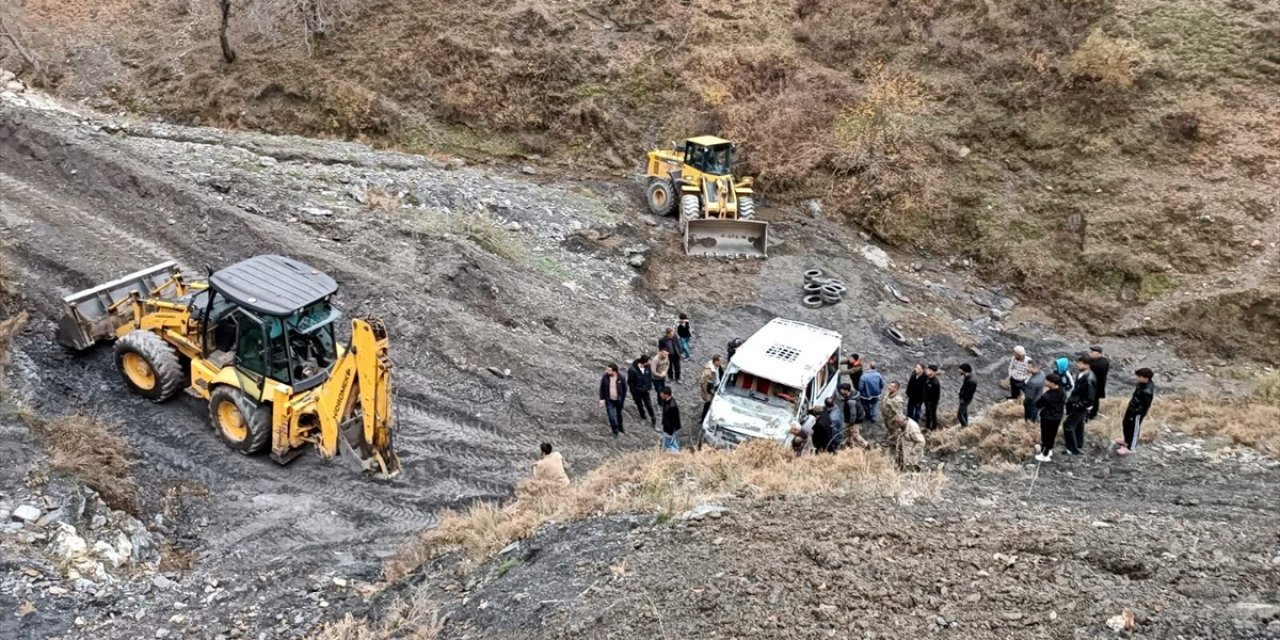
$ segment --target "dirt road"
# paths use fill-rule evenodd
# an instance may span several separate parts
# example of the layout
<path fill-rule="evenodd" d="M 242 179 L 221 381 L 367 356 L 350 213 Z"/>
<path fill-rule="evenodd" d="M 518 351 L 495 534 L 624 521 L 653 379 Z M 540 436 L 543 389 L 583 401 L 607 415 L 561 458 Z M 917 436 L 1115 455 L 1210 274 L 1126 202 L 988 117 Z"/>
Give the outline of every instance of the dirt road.
<path fill-rule="evenodd" d="M 624 362 L 647 349 L 680 310 L 695 316 L 697 358 L 686 365 L 689 380 L 712 350 L 780 315 L 834 327 L 846 335 L 846 347 L 880 361 L 882 369 L 899 378 L 915 360 L 982 362 L 984 397 L 996 398 L 1004 352 L 1020 341 L 1039 353 L 1075 351 L 1084 342 L 1038 325 L 1023 325 L 1015 336 L 970 298 L 981 284 L 933 265 L 918 271 L 876 266 L 863 255 L 865 243 L 840 224 L 797 216 L 777 217 L 773 257 L 765 263 L 694 262 L 678 255 L 674 223 L 638 217 L 638 189 L 615 183 L 538 181 L 504 169 L 478 169 L 420 157 L 372 151 L 362 145 L 220 132 L 5 105 L 0 107 L 0 253 L 33 320 L 16 342 L 7 381 L 19 401 L 43 414 L 90 413 L 115 423 L 140 453 L 135 469 L 145 488 L 143 519 L 177 548 L 196 553 L 195 568 L 166 573 L 177 586 L 165 592 L 143 578 L 50 598 L 49 607 L 81 615 L 22 618 L 14 630 L 20 637 L 134 638 L 173 626 L 200 637 L 239 634 L 290 638 L 357 605 L 356 591 L 332 584 L 376 580 L 382 558 L 405 535 L 433 524 L 439 508 L 508 495 L 515 481 L 527 473 L 539 441 L 555 441 L 578 473 L 619 451 L 656 445 L 656 437 L 633 422 L 626 438 L 611 440 L 594 403 L 594 385 L 605 362 Z M 125 394 L 105 348 L 72 355 L 51 342 L 60 296 L 172 257 L 194 270 L 264 253 L 289 254 L 330 272 L 342 286 L 339 302 L 348 313 L 384 317 L 393 338 L 402 476 L 377 483 L 308 455 L 287 467 L 231 453 L 211 433 L 203 404 L 184 396 L 159 406 Z M 848 302 L 814 311 L 799 306 L 800 272 L 817 264 L 846 279 Z M 1166 349 L 1137 338 L 1112 341 L 1119 365 L 1142 359 L 1182 367 Z M 903 349 L 884 336 L 884 327 L 922 316 L 934 319 Z M 689 413 L 698 405 L 692 385 L 677 387 Z M 888 283 L 915 299 L 907 306 L 885 291 Z M 180 623 L 169 621 L 176 603 L 183 603 Z M 18 606 L 13 595 L 0 594 L 0 605 Z M 1174 384 L 1195 384 L 1193 372 Z"/>

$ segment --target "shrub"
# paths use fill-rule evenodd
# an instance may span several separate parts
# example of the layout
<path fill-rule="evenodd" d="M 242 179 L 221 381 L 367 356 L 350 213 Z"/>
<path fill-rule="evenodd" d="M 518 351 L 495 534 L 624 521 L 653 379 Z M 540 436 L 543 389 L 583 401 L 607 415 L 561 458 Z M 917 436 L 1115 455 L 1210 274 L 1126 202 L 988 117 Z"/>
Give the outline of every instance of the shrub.
<path fill-rule="evenodd" d="M 1095 85 L 1105 90 L 1123 90 L 1132 87 L 1137 78 L 1148 68 L 1152 60 L 1150 52 L 1136 41 L 1111 37 L 1094 30 L 1066 61 L 1065 74 L 1076 85 Z"/>

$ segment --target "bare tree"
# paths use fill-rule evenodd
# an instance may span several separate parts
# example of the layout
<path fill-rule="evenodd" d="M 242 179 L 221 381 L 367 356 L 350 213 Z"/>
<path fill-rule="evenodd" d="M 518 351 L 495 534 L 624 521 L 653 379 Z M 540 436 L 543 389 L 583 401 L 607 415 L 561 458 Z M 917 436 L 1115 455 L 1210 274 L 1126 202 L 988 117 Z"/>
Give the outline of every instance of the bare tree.
<path fill-rule="evenodd" d="M 220 0 L 221 20 L 219 36 L 223 59 L 228 64 L 233 63 L 236 59 L 236 53 L 232 48 L 229 41 L 228 34 L 229 21 L 231 9 L 231 0 Z"/>
<path fill-rule="evenodd" d="M 11 49 L 29 69 L 38 74 L 41 70 L 39 62 L 28 46 L 21 21 L 20 10 L 20 5 L 13 0 L 0 0 L 0 60 L 7 56 L 7 51 Z"/>

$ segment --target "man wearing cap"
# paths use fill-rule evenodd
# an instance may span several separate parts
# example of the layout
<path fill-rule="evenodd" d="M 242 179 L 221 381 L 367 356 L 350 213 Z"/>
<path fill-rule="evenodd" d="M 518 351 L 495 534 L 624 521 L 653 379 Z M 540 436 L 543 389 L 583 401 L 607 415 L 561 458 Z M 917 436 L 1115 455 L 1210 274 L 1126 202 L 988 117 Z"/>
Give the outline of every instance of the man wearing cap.
<path fill-rule="evenodd" d="M 1106 396 L 1106 388 L 1110 365 L 1109 359 L 1103 355 L 1102 346 L 1090 346 L 1090 368 L 1094 376 L 1096 384 L 1096 400 L 1088 415 L 1089 421 L 1097 418 L 1101 402 Z"/>
<path fill-rule="evenodd" d="M 1082 354 L 1077 361 L 1077 375 L 1074 382 L 1074 386 L 1067 400 L 1066 407 L 1065 436 L 1068 452 L 1073 455 L 1080 455 L 1084 446 L 1085 437 L 1085 425 L 1089 411 L 1096 399 L 1096 383 L 1089 366 L 1090 362 L 1088 354 Z"/>
<path fill-rule="evenodd" d="M 928 431 L 934 431 L 938 429 L 937 411 L 941 395 L 941 385 L 938 377 L 940 373 L 939 366 L 931 363 L 926 370 L 925 395 L 925 421 L 924 428 Z"/>
<path fill-rule="evenodd" d="M 1026 382 L 1030 375 L 1027 368 L 1028 360 L 1024 346 L 1016 346 L 1010 361 L 1008 369 L 1010 388 L 1010 399 L 1015 400 L 1021 397 Z"/>
<path fill-rule="evenodd" d="M 1123 420 L 1123 437 L 1116 440 L 1120 447 L 1117 453 L 1122 456 L 1128 456 L 1136 450 L 1140 436 L 1141 426 L 1148 413 L 1154 398 L 1155 389 L 1152 380 L 1154 374 L 1152 369 L 1143 367 L 1134 372 L 1137 378 L 1137 385 L 1127 407 Z"/>
<path fill-rule="evenodd" d="M 959 367 L 963 375 L 959 392 L 957 418 L 960 427 L 965 427 L 969 426 L 969 407 L 975 395 L 977 386 L 972 374 L 972 366 L 968 363 L 963 363 Z"/>

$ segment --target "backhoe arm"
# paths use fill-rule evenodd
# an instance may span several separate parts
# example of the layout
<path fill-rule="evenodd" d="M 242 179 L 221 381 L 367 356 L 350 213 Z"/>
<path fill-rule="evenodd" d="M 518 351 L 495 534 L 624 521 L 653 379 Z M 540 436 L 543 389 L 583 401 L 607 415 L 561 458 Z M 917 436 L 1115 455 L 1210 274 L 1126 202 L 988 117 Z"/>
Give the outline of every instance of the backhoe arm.
<path fill-rule="evenodd" d="M 356 464 L 361 470 L 375 472 L 386 478 L 399 473 L 400 465 L 392 443 L 393 417 L 391 413 L 391 381 L 388 339 L 384 324 L 378 319 L 353 319 L 351 344 L 336 364 L 330 378 L 320 389 L 317 401 L 321 430 L 321 451 L 326 458 L 338 454 Z"/>

